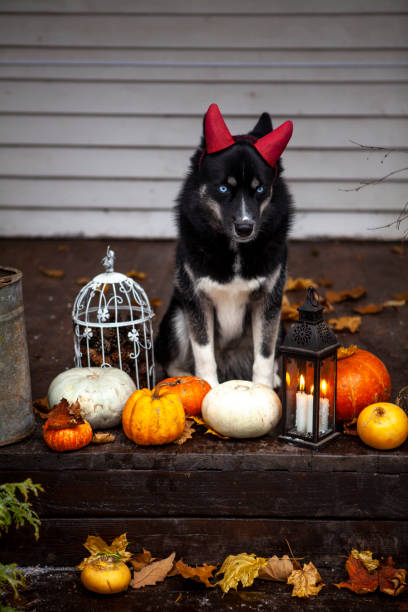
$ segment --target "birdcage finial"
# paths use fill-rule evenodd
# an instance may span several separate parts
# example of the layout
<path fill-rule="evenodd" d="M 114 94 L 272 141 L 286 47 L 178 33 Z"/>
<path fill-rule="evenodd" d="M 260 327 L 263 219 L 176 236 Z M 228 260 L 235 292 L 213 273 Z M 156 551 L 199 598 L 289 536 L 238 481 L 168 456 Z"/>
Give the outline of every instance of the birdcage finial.
<path fill-rule="evenodd" d="M 107 252 L 106 256 L 102 259 L 102 264 L 105 269 L 106 273 L 112 273 L 114 270 L 114 263 L 115 255 L 113 250 L 112 250 L 109 245 L 107 248 Z"/>

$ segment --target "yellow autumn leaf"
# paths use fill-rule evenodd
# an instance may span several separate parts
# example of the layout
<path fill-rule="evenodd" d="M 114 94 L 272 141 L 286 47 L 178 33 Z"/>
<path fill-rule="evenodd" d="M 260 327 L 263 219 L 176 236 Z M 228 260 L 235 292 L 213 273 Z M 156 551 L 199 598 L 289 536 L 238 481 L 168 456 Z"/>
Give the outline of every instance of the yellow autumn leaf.
<path fill-rule="evenodd" d="M 372 558 L 372 551 L 367 550 L 365 551 L 359 551 L 355 549 L 352 549 L 351 554 L 352 558 L 358 559 L 362 562 L 367 571 L 371 572 L 377 569 L 380 564 L 380 561 Z"/>
<path fill-rule="evenodd" d="M 245 588 L 251 585 L 258 576 L 260 569 L 267 564 L 267 558 L 257 557 L 253 554 L 241 553 L 237 555 L 229 555 L 224 561 L 220 569 L 215 575 L 224 574 L 224 576 L 217 584 L 222 590 L 225 595 L 231 589 L 236 589 L 240 581 Z"/>
<path fill-rule="evenodd" d="M 110 547 L 101 537 L 95 536 L 88 536 L 84 546 L 91 554 L 89 557 L 83 559 L 83 561 L 77 566 L 81 571 L 88 564 L 104 555 L 109 556 L 113 556 L 125 562 L 129 560 L 132 556 L 132 553 L 126 551 L 128 541 L 125 532 L 112 541 Z"/>
<path fill-rule="evenodd" d="M 324 586 L 322 579 L 316 567 L 311 563 L 304 564 L 302 569 L 292 571 L 287 580 L 287 584 L 293 584 L 292 597 L 306 598 L 317 595 Z"/>

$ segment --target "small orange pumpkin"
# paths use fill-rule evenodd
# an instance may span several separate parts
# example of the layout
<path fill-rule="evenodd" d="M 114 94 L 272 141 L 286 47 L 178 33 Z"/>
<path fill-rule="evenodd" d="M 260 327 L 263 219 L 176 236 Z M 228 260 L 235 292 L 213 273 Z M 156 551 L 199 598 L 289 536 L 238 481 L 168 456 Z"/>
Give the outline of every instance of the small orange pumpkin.
<path fill-rule="evenodd" d="M 178 396 L 164 388 L 156 388 L 152 391 L 146 388 L 134 392 L 128 399 L 125 405 L 122 416 L 122 423 L 124 432 L 127 437 L 138 445 L 158 445 L 172 442 L 180 436 L 185 426 L 185 415 L 182 403 Z"/>
<path fill-rule="evenodd" d="M 356 346 L 352 346 L 345 349 L 341 347 L 338 352 L 336 417 L 337 421 L 350 421 L 354 418 L 368 405 L 375 403 L 389 400 L 391 391 L 391 380 L 387 368 L 380 359 L 370 352 L 360 349 Z"/>
<path fill-rule="evenodd" d="M 167 389 L 169 392 L 177 394 L 182 402 L 186 414 L 195 416 L 200 414 L 202 402 L 206 394 L 211 390 L 211 386 L 204 379 L 194 376 L 183 376 L 179 377 L 173 377 L 165 379 L 156 385 L 156 388 Z"/>
<path fill-rule="evenodd" d="M 59 452 L 76 450 L 85 446 L 91 442 L 93 433 L 90 425 L 81 415 L 79 402 L 70 405 L 64 397 L 59 404 L 47 415 L 47 420 L 43 427 L 43 437 L 46 443 L 51 449 Z"/>

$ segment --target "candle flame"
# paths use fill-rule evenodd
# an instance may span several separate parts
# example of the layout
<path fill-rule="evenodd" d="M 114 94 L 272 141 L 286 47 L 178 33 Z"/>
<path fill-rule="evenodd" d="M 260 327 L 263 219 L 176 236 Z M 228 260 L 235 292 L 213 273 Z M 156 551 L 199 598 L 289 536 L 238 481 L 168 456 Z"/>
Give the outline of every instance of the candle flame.
<path fill-rule="evenodd" d="M 323 378 L 321 385 L 321 390 L 323 395 L 326 395 L 327 393 L 327 383 Z"/>
<path fill-rule="evenodd" d="M 300 375 L 299 384 L 299 389 L 302 393 L 305 389 L 305 379 L 303 375 Z"/>
<path fill-rule="evenodd" d="M 310 394 L 313 394 L 314 392 L 314 385 L 312 385 L 310 389 Z"/>
<path fill-rule="evenodd" d="M 289 372 L 286 372 L 286 382 L 287 386 L 290 386 L 290 376 Z"/>

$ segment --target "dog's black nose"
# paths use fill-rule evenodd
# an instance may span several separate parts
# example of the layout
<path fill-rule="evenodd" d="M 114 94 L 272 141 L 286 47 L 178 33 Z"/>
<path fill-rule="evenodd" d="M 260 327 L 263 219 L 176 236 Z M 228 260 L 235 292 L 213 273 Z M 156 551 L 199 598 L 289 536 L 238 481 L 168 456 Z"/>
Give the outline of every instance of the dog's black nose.
<path fill-rule="evenodd" d="M 237 236 L 244 238 L 248 237 L 252 234 L 254 227 L 254 223 L 244 222 L 242 223 L 235 223 L 234 225 L 235 231 Z"/>

